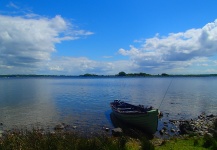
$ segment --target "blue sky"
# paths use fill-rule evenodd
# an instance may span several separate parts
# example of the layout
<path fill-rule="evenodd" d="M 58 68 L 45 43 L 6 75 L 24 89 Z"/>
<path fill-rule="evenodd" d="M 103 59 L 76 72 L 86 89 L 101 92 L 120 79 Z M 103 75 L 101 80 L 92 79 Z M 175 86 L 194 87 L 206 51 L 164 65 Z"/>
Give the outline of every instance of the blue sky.
<path fill-rule="evenodd" d="M 163 73 L 176 74 L 217 74 L 217 1 L 213 0 L 191 0 L 187 1 L 181 0 L 80 0 L 65 0 L 61 1 L 43 0 L 30 0 L 26 1 L 16 0 L 12 1 L 2 0 L 0 3 L 0 74 L 45 74 L 68 75 L 78 75 L 88 73 L 108 75 L 116 74 L 121 71 L 128 73 L 132 73 L 143 72 L 151 74 L 159 74 Z"/>

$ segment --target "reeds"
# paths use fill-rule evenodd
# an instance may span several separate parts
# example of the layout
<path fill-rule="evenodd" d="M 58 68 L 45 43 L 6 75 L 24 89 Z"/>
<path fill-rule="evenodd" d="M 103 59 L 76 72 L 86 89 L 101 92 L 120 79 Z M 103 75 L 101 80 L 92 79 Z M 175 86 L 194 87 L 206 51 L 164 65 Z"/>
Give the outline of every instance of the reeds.
<path fill-rule="evenodd" d="M 71 132 L 61 132 L 49 133 L 45 133 L 42 131 L 33 129 L 32 131 L 22 131 L 16 130 L 10 131 L 5 133 L 3 137 L 0 138 L 0 150 L 134 150 L 145 149 L 153 146 L 148 140 L 144 139 L 141 140 L 128 137 L 129 136 L 125 136 L 115 137 L 102 135 L 91 137 L 86 138 L 88 137 L 79 136 L 79 134 Z"/>

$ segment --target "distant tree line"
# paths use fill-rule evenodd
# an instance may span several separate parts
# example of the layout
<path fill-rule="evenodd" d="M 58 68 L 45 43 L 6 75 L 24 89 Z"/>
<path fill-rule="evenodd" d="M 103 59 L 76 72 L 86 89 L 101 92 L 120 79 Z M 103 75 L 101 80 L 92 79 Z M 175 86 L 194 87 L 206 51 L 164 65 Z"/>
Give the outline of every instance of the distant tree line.
<path fill-rule="evenodd" d="M 82 75 L 78 75 L 81 76 L 85 77 L 94 76 L 98 76 L 100 75 L 86 73 L 87 74 Z"/>
<path fill-rule="evenodd" d="M 128 74 L 122 71 L 123 72 L 119 72 L 116 76 L 152 76 L 150 74 L 144 73 L 143 72 L 137 73 L 128 73 Z"/>
<path fill-rule="evenodd" d="M 37 75 L 33 74 L 27 75 L 21 75 L 17 74 L 13 75 L 0 75 L 0 78 L 11 78 L 28 77 L 40 77 L 45 78 L 43 77 L 56 78 L 63 78 L 80 77 L 145 77 L 149 76 L 154 77 L 185 77 L 202 77 L 217 76 L 217 74 L 191 74 L 181 75 L 183 74 L 177 75 L 173 75 L 165 73 L 160 74 L 156 75 L 153 75 L 141 72 L 139 73 L 126 73 L 123 71 L 122 71 L 115 75 L 100 75 L 87 73 L 82 75 Z"/>

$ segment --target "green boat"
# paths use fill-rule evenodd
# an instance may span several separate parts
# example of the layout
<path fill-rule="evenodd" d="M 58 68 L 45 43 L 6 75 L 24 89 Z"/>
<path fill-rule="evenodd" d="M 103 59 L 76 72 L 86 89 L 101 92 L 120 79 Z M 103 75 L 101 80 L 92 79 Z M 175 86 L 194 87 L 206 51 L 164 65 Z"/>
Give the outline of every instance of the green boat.
<path fill-rule="evenodd" d="M 139 105 L 137 106 L 118 100 L 114 100 L 114 101 L 110 103 L 111 108 L 115 116 L 119 119 L 127 123 L 145 131 L 148 133 L 153 134 L 157 131 L 158 123 L 158 113 L 159 115 L 158 109 L 154 109 L 151 107 L 144 107 L 143 105 Z"/>

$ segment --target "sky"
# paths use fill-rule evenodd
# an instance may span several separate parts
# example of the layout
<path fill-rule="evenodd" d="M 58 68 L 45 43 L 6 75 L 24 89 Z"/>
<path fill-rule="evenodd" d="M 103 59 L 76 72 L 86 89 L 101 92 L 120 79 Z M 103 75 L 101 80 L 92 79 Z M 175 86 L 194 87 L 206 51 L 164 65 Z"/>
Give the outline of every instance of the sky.
<path fill-rule="evenodd" d="M 155 75 L 164 73 L 173 74 L 217 74 L 217 0 L 109 0 L 36 0 L 30 0 L 26 1 L 22 0 L 0 0 L 0 74 L 33 74 L 56 75 L 79 75 L 87 73 L 101 75 L 113 75 L 123 71 L 127 73 L 137 73 L 142 72 Z"/>

